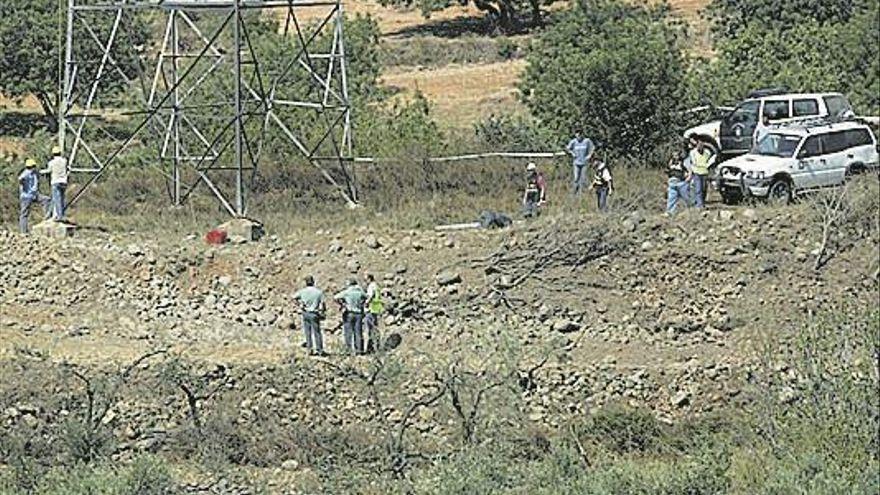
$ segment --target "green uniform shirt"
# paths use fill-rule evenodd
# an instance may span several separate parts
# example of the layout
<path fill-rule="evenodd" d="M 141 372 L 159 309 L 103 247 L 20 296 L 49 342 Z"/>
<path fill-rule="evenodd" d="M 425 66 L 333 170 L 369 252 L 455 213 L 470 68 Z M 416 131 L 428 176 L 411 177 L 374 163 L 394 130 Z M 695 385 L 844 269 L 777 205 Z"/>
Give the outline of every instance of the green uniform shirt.
<path fill-rule="evenodd" d="M 355 285 L 347 288 L 334 296 L 334 300 L 343 302 L 346 311 L 354 313 L 362 313 L 364 304 L 366 301 L 366 294 L 360 286 Z"/>
<path fill-rule="evenodd" d="M 294 298 L 300 302 L 304 311 L 308 312 L 317 313 L 321 311 L 324 301 L 324 295 L 322 291 L 315 287 L 306 287 L 301 289 L 294 294 Z"/>

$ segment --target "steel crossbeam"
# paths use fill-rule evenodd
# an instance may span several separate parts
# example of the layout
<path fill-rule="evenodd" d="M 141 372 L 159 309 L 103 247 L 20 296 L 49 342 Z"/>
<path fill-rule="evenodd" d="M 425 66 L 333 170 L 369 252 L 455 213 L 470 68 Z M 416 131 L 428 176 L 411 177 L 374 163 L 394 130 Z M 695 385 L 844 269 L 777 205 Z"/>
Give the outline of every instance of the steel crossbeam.
<path fill-rule="evenodd" d="M 118 165 L 134 147 L 154 149 L 174 205 L 181 205 L 202 184 L 231 216 L 247 216 L 247 182 L 259 166 L 267 136 L 274 131 L 321 174 L 351 206 L 357 203 L 356 188 L 348 167 L 352 158 L 351 108 L 349 98 L 344 45 L 342 1 L 268 0 L 67 0 L 64 77 L 60 89 L 58 142 L 68 153 L 71 172 L 85 176 L 71 196 L 70 205 L 77 203 L 111 168 Z M 249 25 L 258 21 L 254 11 L 284 9 L 283 35 L 297 46 L 279 60 L 258 51 Z M 162 22 L 161 38 L 146 46 L 135 46 L 126 30 L 135 16 L 142 16 L 150 22 Z M 100 58 L 88 60 L 82 55 L 86 46 L 100 51 Z M 316 22 L 304 26 L 300 18 L 305 8 Z M 311 112 L 310 128 L 303 125 L 302 112 Z M 111 131 L 106 128 L 113 120 L 125 122 Z M 135 71 L 120 62 L 135 59 Z M 121 86 L 124 98 L 109 90 Z"/>

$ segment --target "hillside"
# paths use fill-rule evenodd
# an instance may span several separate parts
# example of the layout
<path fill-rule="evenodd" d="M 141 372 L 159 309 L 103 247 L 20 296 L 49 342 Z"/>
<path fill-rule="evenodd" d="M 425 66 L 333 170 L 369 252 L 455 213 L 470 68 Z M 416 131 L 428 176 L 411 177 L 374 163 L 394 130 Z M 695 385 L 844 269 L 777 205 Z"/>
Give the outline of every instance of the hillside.
<path fill-rule="evenodd" d="M 503 392 L 529 429 L 551 430 L 601 408 L 619 404 L 648 411 L 667 422 L 748 406 L 756 390 L 749 377 L 761 376 L 765 359 L 780 360 L 800 323 L 829 309 L 875 305 L 878 287 L 877 179 L 868 177 L 859 188 L 862 207 L 843 228 L 850 236 L 822 270 L 813 270 L 820 233 L 812 203 L 783 208 L 689 211 L 672 221 L 647 211 L 572 219 L 564 210 L 508 230 L 443 233 L 375 228 L 306 230 L 249 244 L 210 248 L 197 238 L 89 232 L 61 244 L 0 231 L 0 329 L 0 365 L 6 378 L 0 389 L 5 434 L 26 423 L 43 443 L 58 442 L 64 416 L 57 409 L 80 410 L 90 386 L 71 372 L 93 378 L 107 408 L 99 422 L 114 460 L 151 452 L 173 459 L 184 453 L 194 414 L 245 443 L 227 444 L 224 436 L 203 438 L 248 473 L 241 486 L 263 479 L 270 494 L 308 491 L 320 466 L 303 453 L 304 437 L 261 446 L 258 442 L 267 431 L 311 431 L 342 438 L 372 430 L 363 441 L 382 443 L 382 432 L 413 428 L 413 448 L 442 451 L 458 437 L 454 412 L 440 402 L 411 418 L 412 404 L 430 396 L 445 372 L 455 368 L 490 381 L 512 375 L 520 388 Z M 337 311 L 330 312 L 325 336 L 330 357 L 310 359 L 299 345 L 301 338 L 291 295 L 305 275 L 312 273 L 329 293 L 341 288 L 346 277 L 374 272 L 387 292 L 388 312 L 383 321 L 383 335 L 403 337 L 400 346 L 384 355 L 348 358 L 342 354 Z M 780 372 L 783 403 L 795 402 L 804 390 L 797 375 Z M 200 399 L 189 406 L 177 383 L 190 387 Z M 100 385 L 133 363 L 113 390 Z M 369 376 L 383 376 L 378 385 L 366 386 Z M 197 478 L 218 481 L 208 470 Z M 384 376 L 388 365 L 399 374 Z"/>

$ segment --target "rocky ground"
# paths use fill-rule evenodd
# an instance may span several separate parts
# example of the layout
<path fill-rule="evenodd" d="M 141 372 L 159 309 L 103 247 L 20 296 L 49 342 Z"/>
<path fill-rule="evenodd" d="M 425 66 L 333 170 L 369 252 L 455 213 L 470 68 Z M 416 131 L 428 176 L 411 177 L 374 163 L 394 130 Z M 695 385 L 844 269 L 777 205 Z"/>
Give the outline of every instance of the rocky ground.
<path fill-rule="evenodd" d="M 343 356 L 340 331 L 333 327 L 325 336 L 331 356 L 311 359 L 299 346 L 298 320 L 290 297 L 306 274 L 313 274 L 327 293 L 340 289 L 349 275 L 376 274 L 387 294 L 388 310 L 383 322 L 384 335 L 399 334 L 403 343 L 387 355 L 412 371 L 400 383 L 388 385 L 395 395 L 417 401 L 430 395 L 451 355 L 464 356 L 479 381 L 500 375 L 495 354 L 502 340 L 517 349 L 513 366 L 528 421 L 548 429 L 604 405 L 621 403 L 646 408 L 665 420 L 737 405 L 760 357 L 760 344 L 779 345 L 796 321 L 824 306 L 848 299 L 877 300 L 877 233 L 866 232 L 840 249 L 821 271 L 813 268 L 820 237 L 807 205 L 688 211 L 674 219 L 640 213 L 573 220 L 559 214 L 498 231 L 471 231 L 443 234 L 427 231 L 316 230 L 289 237 L 268 236 L 258 243 L 211 247 L 195 236 L 171 239 L 141 234 L 105 234 L 87 230 L 61 243 L 0 230 L 0 363 L 16 371 L 18 383 L 4 383 L 0 406 L 0 428 L 26 423 L 39 433 L 72 406 L 51 396 L 79 397 L 87 383 L 68 370 L 93 378 L 105 370 L 141 376 L 129 391 L 112 396 L 98 421 L 116 436 L 115 457 L 160 450 L 211 401 L 235 400 L 236 423 L 255 423 L 271 415 L 280 429 L 355 425 L 380 418 L 390 428 L 405 421 L 421 439 L 440 444 L 456 434 L 452 421 L 430 409 L 411 416 L 403 400 L 383 400 L 364 384 L 385 358 Z M 267 457 L 250 463 L 282 470 L 299 470 L 300 460 Z M 55 386 L 36 392 L 19 382 L 28 378 Z M 797 377 L 790 376 L 791 386 L 781 401 L 797 400 Z M 786 377 L 786 364 L 775 363 L 780 377 Z M 327 321 L 332 328 L 339 316 L 332 311 Z"/>

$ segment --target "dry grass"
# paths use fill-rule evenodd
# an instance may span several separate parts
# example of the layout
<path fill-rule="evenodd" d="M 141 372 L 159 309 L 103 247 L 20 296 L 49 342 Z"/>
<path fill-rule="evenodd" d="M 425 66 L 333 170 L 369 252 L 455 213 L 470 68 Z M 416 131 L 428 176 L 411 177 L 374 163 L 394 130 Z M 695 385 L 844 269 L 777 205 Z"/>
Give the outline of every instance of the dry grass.
<path fill-rule="evenodd" d="M 409 70 L 385 73 L 380 80 L 385 85 L 403 89 L 405 95 L 419 90 L 433 103 L 436 117 L 442 122 L 451 127 L 467 126 L 493 113 L 516 113 L 524 110 L 516 99 L 516 84 L 526 65 L 523 59 L 489 64 L 460 66 L 456 65 L 428 70 Z"/>
<path fill-rule="evenodd" d="M 431 15 L 430 19 L 426 19 L 418 9 L 394 9 L 380 6 L 378 2 L 371 0 L 345 0 L 343 8 L 345 12 L 351 15 L 369 15 L 375 18 L 383 35 L 387 35 L 407 29 L 424 25 L 432 22 L 454 20 L 462 18 L 482 17 L 482 13 L 472 5 L 462 6 L 457 5 Z M 297 15 L 300 20 L 320 19 L 326 16 L 327 7 L 307 7 L 296 9 Z M 286 10 L 282 9 L 273 10 L 273 15 L 278 16 L 283 19 L 286 15 Z"/>

